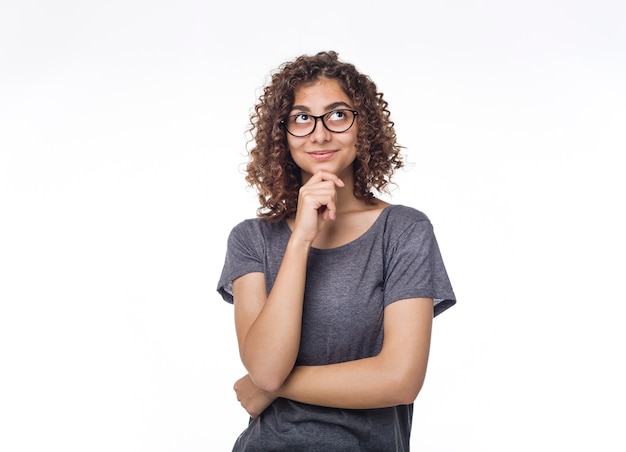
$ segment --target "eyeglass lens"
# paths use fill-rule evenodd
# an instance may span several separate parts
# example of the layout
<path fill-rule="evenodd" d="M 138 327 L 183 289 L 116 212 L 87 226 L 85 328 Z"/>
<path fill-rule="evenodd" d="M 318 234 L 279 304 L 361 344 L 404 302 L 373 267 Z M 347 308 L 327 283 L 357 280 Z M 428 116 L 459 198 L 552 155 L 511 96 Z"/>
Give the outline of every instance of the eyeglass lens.
<path fill-rule="evenodd" d="M 292 115 L 287 118 L 285 124 L 288 131 L 293 135 L 301 137 L 308 135 L 314 131 L 317 123 L 317 119 L 320 119 L 325 127 L 332 132 L 339 133 L 347 131 L 353 124 L 355 117 L 354 111 L 345 109 L 331 111 L 321 116 L 315 116 L 303 113 Z"/>

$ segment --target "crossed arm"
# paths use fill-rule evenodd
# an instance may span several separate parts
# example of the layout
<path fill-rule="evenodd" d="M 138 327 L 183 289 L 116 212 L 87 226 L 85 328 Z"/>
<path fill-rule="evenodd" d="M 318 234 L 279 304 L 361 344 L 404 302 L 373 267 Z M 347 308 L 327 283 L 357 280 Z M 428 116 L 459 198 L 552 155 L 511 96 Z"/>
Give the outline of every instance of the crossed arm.
<path fill-rule="evenodd" d="M 307 260 L 313 241 L 336 217 L 338 192 L 345 189 L 345 183 L 334 174 L 319 170 L 300 189 L 295 225 L 271 291 L 268 296 L 263 273 L 250 273 L 236 279 L 233 283 L 235 322 L 240 355 L 248 374 L 236 382 L 234 388 L 241 403 L 253 417 L 259 414 L 278 396 L 309 404 L 341 408 L 379 408 L 414 402 L 421 388 L 425 377 L 429 351 L 433 314 L 433 304 L 430 298 L 413 298 L 396 301 L 384 309 L 384 336 L 382 350 L 377 356 L 336 364 L 317 366 L 295 366 L 300 342 Z"/>
<path fill-rule="evenodd" d="M 411 403 L 415 400 L 424 382 L 429 354 L 433 312 L 433 304 L 431 298 L 415 298 L 400 300 L 389 305 L 384 312 L 384 338 L 382 350 L 377 356 L 342 363 L 319 366 L 294 366 L 299 344 L 304 280 L 296 276 L 304 269 L 298 267 L 296 259 L 292 260 L 288 248 L 285 258 L 290 264 L 280 271 L 272 292 L 267 298 L 263 273 L 251 273 L 234 281 L 235 317 L 241 357 L 248 374 L 237 381 L 234 386 L 238 399 L 251 416 L 256 417 L 278 396 L 305 403 L 340 408 L 378 408 Z"/>

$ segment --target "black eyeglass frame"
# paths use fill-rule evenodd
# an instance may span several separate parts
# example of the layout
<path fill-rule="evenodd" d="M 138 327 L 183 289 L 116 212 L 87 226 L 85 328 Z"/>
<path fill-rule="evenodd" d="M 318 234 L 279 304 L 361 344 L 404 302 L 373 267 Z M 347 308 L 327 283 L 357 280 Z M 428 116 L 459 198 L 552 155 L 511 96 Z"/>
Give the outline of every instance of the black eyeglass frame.
<path fill-rule="evenodd" d="M 306 137 L 314 133 L 317 126 L 318 119 L 322 121 L 323 126 L 329 131 L 333 133 L 342 133 L 347 131 L 353 126 L 355 121 L 358 114 L 357 110 L 347 109 L 335 109 L 322 114 L 324 115 L 316 116 L 304 112 L 287 116 L 289 117 L 304 115 L 308 116 L 314 119 L 314 125 L 312 130 L 308 133 L 304 135 L 297 135 L 291 132 L 288 128 L 286 122 L 286 118 L 280 121 L 281 126 L 291 135 L 295 137 L 300 138 Z M 338 112 L 342 112 L 344 111 L 350 111 L 353 115 L 352 121 L 348 127 L 343 130 L 339 131 L 335 131 L 330 129 L 326 123 L 324 118 L 333 113 Z"/>

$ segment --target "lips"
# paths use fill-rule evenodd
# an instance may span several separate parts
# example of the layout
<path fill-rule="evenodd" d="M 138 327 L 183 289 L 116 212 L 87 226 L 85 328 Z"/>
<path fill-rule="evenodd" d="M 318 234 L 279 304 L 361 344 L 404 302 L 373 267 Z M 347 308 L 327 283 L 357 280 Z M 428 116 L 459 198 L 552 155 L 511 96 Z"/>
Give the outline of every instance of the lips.
<path fill-rule="evenodd" d="M 330 158 L 334 155 L 336 151 L 329 151 L 323 150 L 325 151 L 316 151 L 307 153 L 315 160 L 318 161 L 326 160 Z"/>

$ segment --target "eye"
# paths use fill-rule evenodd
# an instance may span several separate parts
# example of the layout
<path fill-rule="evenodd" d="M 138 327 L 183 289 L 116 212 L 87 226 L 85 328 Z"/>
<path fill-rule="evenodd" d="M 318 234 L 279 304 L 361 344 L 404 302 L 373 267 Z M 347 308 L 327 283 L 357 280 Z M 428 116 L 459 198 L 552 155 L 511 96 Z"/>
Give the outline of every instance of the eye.
<path fill-rule="evenodd" d="M 341 110 L 336 110 L 328 113 L 328 116 L 327 116 L 330 121 L 341 121 L 345 119 L 346 119 L 346 115 L 345 111 Z"/>
<path fill-rule="evenodd" d="M 293 122 L 297 123 L 298 124 L 305 124 L 310 122 L 310 116 L 304 113 L 300 113 L 302 114 L 293 115 L 292 118 Z"/>

